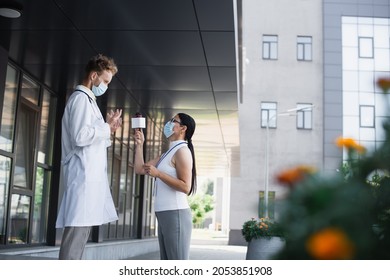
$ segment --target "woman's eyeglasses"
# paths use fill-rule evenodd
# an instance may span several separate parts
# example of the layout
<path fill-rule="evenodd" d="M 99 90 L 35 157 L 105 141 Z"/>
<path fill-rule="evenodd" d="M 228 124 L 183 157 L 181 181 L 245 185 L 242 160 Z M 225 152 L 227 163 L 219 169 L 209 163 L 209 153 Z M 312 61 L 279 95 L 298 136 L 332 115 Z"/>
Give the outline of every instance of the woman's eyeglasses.
<path fill-rule="evenodd" d="M 184 125 L 182 123 L 174 118 L 173 118 L 169 121 L 172 123 L 178 123 L 180 125 Z"/>

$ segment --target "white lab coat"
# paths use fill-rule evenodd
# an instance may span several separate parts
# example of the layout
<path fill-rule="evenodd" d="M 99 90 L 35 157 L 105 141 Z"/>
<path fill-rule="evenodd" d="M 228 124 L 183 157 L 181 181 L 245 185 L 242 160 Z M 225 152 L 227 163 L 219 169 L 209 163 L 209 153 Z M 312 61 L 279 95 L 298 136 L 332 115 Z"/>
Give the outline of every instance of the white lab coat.
<path fill-rule="evenodd" d="M 110 136 L 110 127 L 104 120 L 102 115 L 96 103 L 93 93 L 86 87 L 79 85 L 68 100 L 62 120 L 62 180 L 64 191 L 59 212 L 57 217 L 56 228 L 61 228 L 71 226 L 88 226 L 99 225 L 117 220 L 118 218 L 109 187 L 107 173 L 107 147 L 111 145 Z"/>

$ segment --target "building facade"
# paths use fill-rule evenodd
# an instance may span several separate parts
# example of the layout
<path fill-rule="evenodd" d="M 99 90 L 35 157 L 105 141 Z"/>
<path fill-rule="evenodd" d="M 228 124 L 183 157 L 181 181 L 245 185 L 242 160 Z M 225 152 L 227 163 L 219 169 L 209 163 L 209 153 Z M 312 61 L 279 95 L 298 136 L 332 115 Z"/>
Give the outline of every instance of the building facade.
<path fill-rule="evenodd" d="M 344 155 L 333 143 L 338 136 L 353 137 L 370 150 L 374 150 L 383 140 L 381 124 L 388 115 L 388 101 L 377 91 L 375 79 L 390 76 L 390 4 L 389 0 L 212 0 L 182 0 L 150 1 L 160 13 L 151 13 L 146 1 L 122 1 L 112 5 L 100 0 L 92 8 L 82 1 L 56 1 L 42 0 L 36 5 L 26 0 L 19 0 L 24 7 L 21 19 L 0 18 L 0 253 L 22 247 L 49 246 L 57 249 L 62 234 L 54 226 L 62 190 L 60 186 L 60 124 L 67 97 L 79 80 L 85 63 L 90 56 L 102 52 L 115 58 L 119 65 L 119 72 L 110 86 L 109 93 L 98 101 L 103 114 L 120 106 L 124 111 L 124 126 L 116 133 L 109 151 L 109 175 L 113 197 L 120 218 L 118 222 L 94 228 L 89 243 L 117 246 L 119 252 L 130 243 L 130 251 L 137 245 L 156 248 L 156 224 L 153 212 L 152 178 L 134 175 L 133 166 L 133 141 L 131 135 L 130 118 L 138 111 L 147 117 L 147 159 L 160 155 L 166 145 L 162 136 L 162 128 L 166 120 L 181 110 L 195 116 L 198 128 L 194 144 L 198 156 L 199 176 L 213 178 L 220 203 L 216 206 L 220 229 L 229 234 L 229 245 L 245 244 L 241 234 L 242 223 L 250 218 L 266 216 L 277 218 L 279 205 L 287 191 L 274 180 L 276 172 L 301 164 L 314 166 L 330 174 L 337 172 Z M 113 20 L 110 24 L 91 19 L 99 7 Z M 91 258 L 100 258 L 85 252 Z"/>
<path fill-rule="evenodd" d="M 389 2 L 380 0 L 368 1 L 358 0 L 360 1 L 324 1 L 323 21 L 324 39 L 324 109 L 324 158 L 324 169 L 330 171 L 336 169 L 343 155 L 333 144 L 333 139 L 337 136 L 353 137 L 370 150 L 375 149 L 384 139 L 381 123 L 389 115 L 386 101 L 376 88 L 376 80 L 381 77 L 389 75 L 389 43 L 388 18 L 390 17 Z"/>
<path fill-rule="evenodd" d="M 6 62 L 4 95 L 2 95 L 1 120 L 1 133 L 0 164 L 1 168 L 0 237 L 1 244 L 7 247 L 15 245 L 58 244 L 58 235 L 62 233 L 54 229 L 58 203 L 63 191 L 60 178 L 60 167 L 54 162 L 58 159 L 60 148 L 60 135 L 56 121 L 62 117 L 58 113 L 58 107 L 65 104 L 59 104 L 58 95 L 10 61 Z M 124 113 L 124 126 L 116 133 L 108 150 L 109 179 L 114 202 L 119 217 L 118 221 L 98 227 L 94 227 L 90 240 L 96 242 L 103 241 L 155 237 L 155 219 L 153 211 L 151 190 L 153 182 L 136 175 L 133 170 L 134 143 L 130 139 L 130 114 Z M 152 153 L 154 157 L 159 149 L 154 149 Z"/>
<path fill-rule="evenodd" d="M 33 3 L 26 0 L 13 0 L 0 2 L 0 241 L 0 254 L 19 254 L 23 248 L 31 254 L 55 258 L 58 252 L 62 231 L 54 228 L 63 189 L 61 183 L 61 120 L 67 99 L 83 76 L 85 64 L 94 55 L 101 53 L 114 58 L 120 70 L 113 79 L 106 94 L 98 98 L 98 104 L 104 117 L 111 109 L 123 109 L 123 127 L 115 133 L 108 151 L 108 173 L 112 195 L 119 218 L 117 222 L 94 227 L 85 254 L 85 258 L 100 259 L 118 259 L 158 249 L 152 191 L 154 178 L 136 175 L 133 168 L 134 148 L 130 118 L 139 112 L 146 118 L 145 160 L 156 158 L 166 150 L 168 143 L 163 135 L 163 125 L 180 111 L 191 115 L 197 124 L 193 139 L 198 175 L 215 179 L 216 192 L 222 198 L 217 213 L 227 213 L 229 177 L 231 162 L 240 157 L 233 148 L 238 147 L 236 64 L 233 1 L 174 0 L 124 1 L 109 2 L 98 0 L 92 5 L 87 1 L 68 0 L 64 1 L 41 0 Z M 218 215 L 222 228 L 227 231 L 228 223 L 227 216 Z"/>
<path fill-rule="evenodd" d="M 389 116 L 389 103 L 376 87 L 375 81 L 381 77 L 389 77 L 389 16 L 389 0 L 377 0 L 271 1 L 242 0 L 241 5 L 242 26 L 240 38 L 242 65 L 241 82 L 242 98 L 239 103 L 241 176 L 232 178 L 231 196 L 238 199 L 231 201 L 230 231 L 229 244 L 243 244 L 240 231 L 243 223 L 250 218 L 267 216 L 277 218 L 278 202 L 282 201 L 286 190 L 275 181 L 275 175 L 282 170 L 302 164 L 313 166 L 330 175 L 338 172 L 343 160 L 343 152 L 334 144 L 337 137 L 352 137 L 371 151 L 378 147 L 384 139 L 381 123 Z M 265 189 L 268 189 L 268 212 L 264 211 Z M 299 110 L 299 108 L 312 105 L 311 110 Z"/>

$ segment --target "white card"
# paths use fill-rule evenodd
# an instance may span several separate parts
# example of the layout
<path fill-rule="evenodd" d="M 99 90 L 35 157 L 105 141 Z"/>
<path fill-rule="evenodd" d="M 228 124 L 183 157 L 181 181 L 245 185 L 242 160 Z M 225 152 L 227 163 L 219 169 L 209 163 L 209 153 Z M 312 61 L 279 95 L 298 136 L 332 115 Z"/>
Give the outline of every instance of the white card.
<path fill-rule="evenodd" d="M 131 126 L 133 129 L 138 128 L 145 128 L 146 126 L 145 122 L 145 118 L 143 117 L 136 117 L 131 119 Z"/>

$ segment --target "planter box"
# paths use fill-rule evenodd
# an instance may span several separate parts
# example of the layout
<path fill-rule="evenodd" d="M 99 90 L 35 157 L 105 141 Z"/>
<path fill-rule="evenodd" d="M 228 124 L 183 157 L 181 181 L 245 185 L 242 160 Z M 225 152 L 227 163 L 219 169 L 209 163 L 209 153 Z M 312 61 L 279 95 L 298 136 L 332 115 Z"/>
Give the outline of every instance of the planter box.
<path fill-rule="evenodd" d="M 273 259 L 273 256 L 281 250 L 285 245 L 285 241 L 279 237 L 272 237 L 269 239 L 265 238 L 253 239 L 248 243 L 246 258 L 248 260 L 269 260 Z"/>

